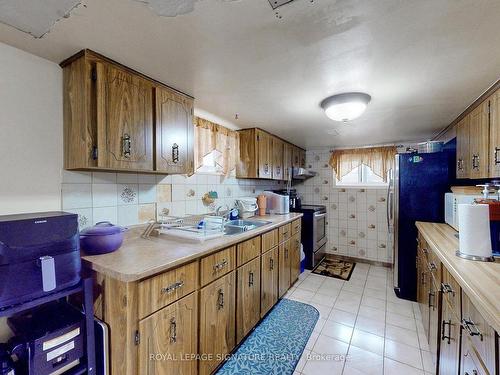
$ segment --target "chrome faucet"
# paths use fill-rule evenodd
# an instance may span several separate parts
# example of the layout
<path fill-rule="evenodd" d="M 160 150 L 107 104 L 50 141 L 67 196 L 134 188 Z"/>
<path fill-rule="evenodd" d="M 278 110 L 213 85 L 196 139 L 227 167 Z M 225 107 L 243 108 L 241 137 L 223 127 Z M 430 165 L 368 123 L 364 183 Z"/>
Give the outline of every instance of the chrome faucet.
<path fill-rule="evenodd" d="M 224 205 L 218 206 L 216 209 L 216 216 L 221 216 L 224 218 L 228 219 L 231 211 L 228 205 L 226 204 Z M 223 211 L 224 207 L 225 209 L 223 214 L 220 212 Z"/>

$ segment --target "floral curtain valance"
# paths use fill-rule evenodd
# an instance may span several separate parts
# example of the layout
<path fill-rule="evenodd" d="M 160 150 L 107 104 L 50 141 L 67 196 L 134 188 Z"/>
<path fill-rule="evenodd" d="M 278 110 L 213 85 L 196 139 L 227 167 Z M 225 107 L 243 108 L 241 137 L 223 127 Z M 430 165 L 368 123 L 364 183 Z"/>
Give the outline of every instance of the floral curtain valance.
<path fill-rule="evenodd" d="M 329 164 L 334 170 L 339 180 L 353 170 L 363 164 L 364 164 L 371 168 L 374 174 L 382 178 L 384 182 L 387 182 L 387 173 L 393 166 L 397 150 L 395 146 L 388 146 L 384 147 L 362 148 L 352 149 L 334 150 L 332 153 Z"/>
<path fill-rule="evenodd" d="M 212 153 L 215 164 L 218 172 L 227 175 L 236 168 L 236 164 L 239 156 L 239 136 L 238 132 L 229 129 L 220 125 L 196 116 L 194 119 L 195 127 L 195 151 L 196 169 L 202 168 L 205 157 Z"/>

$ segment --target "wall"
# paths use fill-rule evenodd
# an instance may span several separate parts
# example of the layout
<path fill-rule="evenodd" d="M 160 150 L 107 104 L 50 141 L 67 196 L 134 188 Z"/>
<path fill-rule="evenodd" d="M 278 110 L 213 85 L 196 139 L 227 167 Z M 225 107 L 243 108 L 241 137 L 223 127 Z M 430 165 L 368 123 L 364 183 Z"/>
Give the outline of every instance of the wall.
<path fill-rule="evenodd" d="M 0 43 L 0 131 L 2 142 L 0 149 L 0 215 L 27 212 L 59 210 L 61 206 L 60 197 L 62 154 L 62 72 L 58 65 L 4 44 Z M 3 318 L 0 322 L 0 342 L 4 341 L 10 334 Z"/>
<path fill-rule="evenodd" d="M 279 188 L 280 183 L 275 181 L 241 180 L 231 177 L 197 174 L 189 177 L 182 175 L 165 176 L 161 175 L 111 173 L 106 172 L 83 172 L 63 171 L 62 196 L 63 210 L 79 214 L 80 227 L 84 228 L 100 221 L 110 221 L 124 226 L 144 223 L 152 219 L 159 219 L 166 208 L 171 216 L 180 216 L 212 212 L 219 206 L 224 205 L 233 206 L 236 198 L 241 197 L 256 196 L 263 190 L 268 189 Z M 202 201 L 203 195 L 211 190 L 217 192 L 218 198 L 213 204 L 206 206 Z"/>
<path fill-rule="evenodd" d="M 303 203 L 326 205 L 328 214 L 328 236 L 327 253 L 343 255 L 365 260 L 378 261 L 386 263 L 392 263 L 392 240 L 388 234 L 387 223 L 386 188 L 339 188 L 334 186 L 334 180 L 332 168 L 328 164 L 330 153 L 328 149 L 318 151 L 307 151 L 306 156 L 307 167 L 318 172 L 317 176 L 307 180 L 303 183 L 294 186 L 303 197 Z"/>

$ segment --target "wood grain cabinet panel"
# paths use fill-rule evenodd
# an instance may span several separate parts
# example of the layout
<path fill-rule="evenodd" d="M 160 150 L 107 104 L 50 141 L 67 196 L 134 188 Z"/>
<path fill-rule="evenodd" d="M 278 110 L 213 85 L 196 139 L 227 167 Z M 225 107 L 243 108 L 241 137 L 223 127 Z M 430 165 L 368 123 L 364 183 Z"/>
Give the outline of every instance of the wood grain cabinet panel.
<path fill-rule="evenodd" d="M 261 280 L 260 267 L 260 257 L 251 261 L 237 269 L 237 295 L 236 330 L 236 343 L 239 343 L 250 331 L 257 323 L 260 319 L 260 286 Z"/>
<path fill-rule="evenodd" d="M 275 229 L 262 235 L 262 244 L 261 249 L 262 253 L 264 253 L 273 248 L 277 246 L 279 242 L 279 229 Z"/>
<path fill-rule="evenodd" d="M 192 294 L 159 311 L 147 318 L 139 322 L 140 341 L 139 346 L 139 373 L 146 375 L 176 375 L 180 374 L 193 375 L 197 374 L 197 362 L 196 358 L 198 343 L 198 317 L 197 292 Z M 163 360 L 162 355 L 166 356 Z"/>
<path fill-rule="evenodd" d="M 456 172 L 457 178 L 470 178 L 470 164 L 471 160 L 469 150 L 469 123 L 470 117 L 466 115 L 457 125 L 456 131 L 457 135 L 457 145 L 456 168 Z"/>
<path fill-rule="evenodd" d="M 294 220 L 291 224 L 291 235 L 294 235 L 301 232 L 301 219 L 296 219 L 298 220 Z"/>
<path fill-rule="evenodd" d="M 283 297 L 283 296 L 290 287 L 290 258 L 291 240 L 288 240 L 283 243 L 279 245 L 279 289 L 278 294 L 279 298 Z"/>
<path fill-rule="evenodd" d="M 489 99 L 489 108 L 490 130 L 490 177 L 500 177 L 500 88 Z"/>
<path fill-rule="evenodd" d="M 486 369 L 483 366 L 476 353 L 470 340 L 466 337 L 462 337 L 461 351 L 460 374 L 463 375 L 491 375 L 495 373 L 488 373 Z"/>
<path fill-rule="evenodd" d="M 186 265 L 142 281 L 138 283 L 139 313 L 140 319 L 175 301 L 192 292 L 198 288 L 198 262 L 196 261 Z"/>
<path fill-rule="evenodd" d="M 290 248 L 290 285 L 293 285 L 297 280 L 300 274 L 300 256 L 301 242 L 300 233 L 297 233 L 291 238 L 290 243 L 291 241 Z"/>
<path fill-rule="evenodd" d="M 283 179 L 286 181 L 290 180 L 292 176 L 292 169 L 291 171 L 292 165 L 292 150 L 293 146 L 292 145 L 288 143 L 284 143 L 283 152 Z"/>
<path fill-rule="evenodd" d="M 222 356 L 231 352 L 235 345 L 235 340 L 236 278 L 236 272 L 231 272 L 200 290 L 200 353 L 202 356 L 200 361 L 199 372 L 202 375 L 206 375 L 211 374 L 222 361 Z"/>
<path fill-rule="evenodd" d="M 298 147 L 294 146 L 293 145 L 292 152 L 292 166 L 293 168 L 297 168 L 301 167 L 301 151 Z"/>
<path fill-rule="evenodd" d="M 261 251 L 261 236 L 257 236 L 253 238 L 241 243 L 237 244 L 237 265 L 238 267 L 246 263 L 252 259 L 260 255 Z"/>
<path fill-rule="evenodd" d="M 262 131 L 257 130 L 258 158 L 258 174 L 259 178 L 264 179 L 272 179 L 273 167 L 272 142 L 272 137 L 268 134 Z"/>
<path fill-rule="evenodd" d="M 98 145 L 98 166 L 103 168 L 153 171 L 153 85 L 149 81 L 107 63 L 97 62 L 96 67 L 96 89 Z"/>
<path fill-rule="evenodd" d="M 232 246 L 232 247 L 219 251 L 200 260 L 200 283 L 202 287 L 231 271 L 235 269 L 236 263 L 236 246 Z"/>
<path fill-rule="evenodd" d="M 291 224 L 289 223 L 280 227 L 279 228 L 279 243 L 281 243 L 291 238 Z"/>
<path fill-rule="evenodd" d="M 284 176 L 283 171 L 283 158 L 284 142 L 276 137 L 272 137 L 272 145 L 271 149 L 272 157 L 272 179 L 277 180 L 283 180 Z"/>
<path fill-rule="evenodd" d="M 194 153 L 193 148 L 194 136 L 193 113 L 193 100 L 190 98 L 157 86 L 156 91 L 156 170 L 162 172 L 173 174 L 188 174 L 194 172 Z"/>
<path fill-rule="evenodd" d="M 488 178 L 489 158 L 489 116 L 488 112 L 489 102 L 485 101 L 470 113 L 469 136 L 470 173 L 470 178 L 475 179 L 484 178 Z"/>
<path fill-rule="evenodd" d="M 275 247 L 262 255 L 261 260 L 261 317 L 267 314 L 277 301 L 278 299 L 278 283 L 279 261 L 279 254 L 278 247 Z"/>

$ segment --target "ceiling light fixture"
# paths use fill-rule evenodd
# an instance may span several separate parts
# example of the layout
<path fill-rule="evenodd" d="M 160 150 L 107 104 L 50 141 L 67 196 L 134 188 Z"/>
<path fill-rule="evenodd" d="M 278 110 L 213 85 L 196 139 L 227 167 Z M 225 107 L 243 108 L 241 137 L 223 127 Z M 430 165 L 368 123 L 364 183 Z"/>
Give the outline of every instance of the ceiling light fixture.
<path fill-rule="evenodd" d="M 346 122 L 357 118 L 363 114 L 368 104 L 371 100 L 371 96 L 365 93 L 357 92 L 351 92 L 347 93 L 344 93 L 331 96 L 323 100 L 320 105 L 323 109 L 328 117 L 333 120 Z"/>

